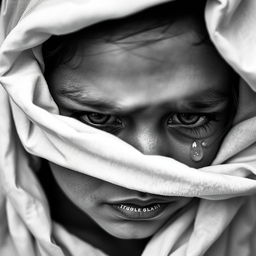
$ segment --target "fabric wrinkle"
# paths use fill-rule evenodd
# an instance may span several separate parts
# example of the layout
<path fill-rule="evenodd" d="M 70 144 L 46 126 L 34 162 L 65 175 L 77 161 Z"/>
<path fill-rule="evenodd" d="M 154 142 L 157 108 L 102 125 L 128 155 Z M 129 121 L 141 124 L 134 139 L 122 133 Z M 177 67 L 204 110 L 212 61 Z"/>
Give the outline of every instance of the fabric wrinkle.
<path fill-rule="evenodd" d="M 1 6 L 0 23 L 0 104 L 1 130 L 0 168 L 0 256 L 28 255 L 61 256 L 106 255 L 98 249 L 74 236 L 63 227 L 51 220 L 48 202 L 36 176 L 42 158 L 82 173 L 134 190 L 168 196 L 181 196 L 196 197 L 200 199 L 198 205 L 194 205 L 172 223 L 167 223 L 150 241 L 143 252 L 142 256 L 197 256 L 201 255 L 212 256 L 248 256 L 256 254 L 255 239 L 256 217 L 253 213 L 256 209 L 255 201 L 256 183 L 255 177 L 256 171 L 256 70 L 255 66 L 256 46 L 256 2 L 252 0 L 212 0 L 207 2 L 205 17 L 209 34 L 215 46 L 223 57 L 241 77 L 239 106 L 232 128 L 226 136 L 212 165 L 199 169 L 193 169 L 170 158 L 158 156 L 145 156 L 128 144 L 111 135 L 88 126 L 68 117 L 60 116 L 57 106 L 53 100 L 43 74 L 44 66 L 40 45 L 52 35 L 59 35 L 73 32 L 101 21 L 125 16 L 154 5 L 168 1 L 166 0 L 134 0 L 130 1 L 110 0 L 107 5 L 100 0 L 91 1 L 87 0 L 27 0 L 21 1 L 3 0 Z M 249 241 L 243 241 L 244 236 Z"/>

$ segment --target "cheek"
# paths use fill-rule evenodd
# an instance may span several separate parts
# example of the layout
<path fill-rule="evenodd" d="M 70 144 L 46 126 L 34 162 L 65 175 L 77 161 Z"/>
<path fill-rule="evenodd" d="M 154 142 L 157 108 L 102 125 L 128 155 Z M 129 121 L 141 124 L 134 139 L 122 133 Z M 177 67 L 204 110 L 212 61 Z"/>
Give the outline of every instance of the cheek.
<path fill-rule="evenodd" d="M 90 204 L 96 202 L 97 191 L 103 186 L 104 182 L 100 180 L 75 171 L 70 170 L 66 168 L 56 165 L 52 163 L 49 163 L 51 169 L 56 181 L 66 196 L 73 202 L 78 205 L 82 203 Z"/>

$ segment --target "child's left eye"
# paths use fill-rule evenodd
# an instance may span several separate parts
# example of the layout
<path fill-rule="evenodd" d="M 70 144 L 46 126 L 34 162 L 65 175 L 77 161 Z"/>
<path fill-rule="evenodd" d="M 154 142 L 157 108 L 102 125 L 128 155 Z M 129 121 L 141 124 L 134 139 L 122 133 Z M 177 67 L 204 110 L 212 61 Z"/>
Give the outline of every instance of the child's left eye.
<path fill-rule="evenodd" d="M 209 117 L 208 119 L 207 115 L 203 114 L 182 113 L 181 113 L 175 113 L 171 115 L 168 120 L 167 123 L 168 126 L 187 126 L 192 128 L 193 127 L 197 127 L 203 125 L 208 122 Z"/>

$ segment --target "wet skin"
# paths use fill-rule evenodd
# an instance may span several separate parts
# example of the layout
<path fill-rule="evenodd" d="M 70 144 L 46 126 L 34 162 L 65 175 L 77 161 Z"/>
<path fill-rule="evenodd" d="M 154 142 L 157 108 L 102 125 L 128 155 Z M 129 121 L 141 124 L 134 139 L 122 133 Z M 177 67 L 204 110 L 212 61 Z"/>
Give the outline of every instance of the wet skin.
<path fill-rule="evenodd" d="M 232 78 L 231 70 L 221 58 L 213 47 L 207 44 L 196 44 L 199 39 L 196 22 L 190 19 L 183 19 L 173 24 L 170 30 L 183 32 L 177 35 L 142 46 L 131 47 L 131 41 L 150 39 L 161 36 L 159 30 L 151 31 L 125 39 L 117 44 L 108 44 L 100 40 L 93 42 L 83 41 L 75 57 L 68 63 L 61 65 L 49 76 L 48 80 L 52 95 L 59 108 L 62 115 L 73 117 L 88 125 L 111 133 L 130 144 L 145 154 L 171 157 L 192 167 L 198 168 L 209 165 L 216 155 L 224 135 L 230 126 L 232 117 L 230 108 L 232 104 L 231 95 Z M 190 202 L 191 198 L 164 198 L 167 207 L 154 218 L 136 220 L 124 217 L 111 206 L 116 202 L 125 202 L 129 199 L 147 200 L 152 199 L 157 201 L 160 197 L 126 189 L 83 174 L 71 171 L 63 167 L 50 163 L 50 167 L 57 182 L 64 193 L 80 210 L 79 217 L 83 220 L 89 217 L 108 233 L 115 237 L 128 240 L 150 237 L 169 219 Z M 191 146 L 194 141 L 205 142 L 207 146 L 203 148 L 204 158 L 196 163 L 190 156 Z M 74 228 L 79 233 L 86 229 L 86 221 L 82 221 L 81 225 Z M 65 206 L 65 200 L 58 203 Z M 74 65 L 78 59 L 79 65 Z"/>

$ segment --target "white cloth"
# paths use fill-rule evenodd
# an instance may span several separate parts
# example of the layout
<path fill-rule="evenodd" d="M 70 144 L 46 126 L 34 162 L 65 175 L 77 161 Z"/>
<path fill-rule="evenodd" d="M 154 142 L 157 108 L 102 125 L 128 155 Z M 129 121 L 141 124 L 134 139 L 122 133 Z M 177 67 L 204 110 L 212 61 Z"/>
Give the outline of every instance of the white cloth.
<path fill-rule="evenodd" d="M 256 165 L 256 67 L 254 59 L 256 55 L 256 2 L 252 0 L 209 0 L 206 9 L 206 21 L 209 33 L 216 47 L 224 58 L 241 75 L 239 106 L 238 112 L 233 126 L 224 141 L 212 166 L 196 169 L 191 168 L 170 158 L 144 155 L 126 143 L 111 135 L 88 126 L 68 117 L 58 115 L 58 109 L 51 96 L 42 73 L 44 68 L 41 52 L 41 44 L 53 34 L 57 35 L 69 33 L 103 20 L 121 17 L 168 0 L 108 0 L 107 4 L 100 0 L 2 0 L 0 23 L 0 104 L 0 144 L 0 256 L 21 255 L 56 255 L 104 255 L 100 251 L 70 234 L 50 219 L 47 200 L 34 173 L 38 168 L 38 156 L 73 170 L 87 174 L 128 188 L 163 195 L 175 195 L 202 198 L 199 205 L 193 207 L 181 216 L 173 223 L 168 224 L 153 237 L 143 252 L 143 256 L 166 255 L 176 256 L 223 255 L 227 256 L 256 255 L 255 236 L 256 207 L 255 203 L 256 183 L 255 179 Z"/>

